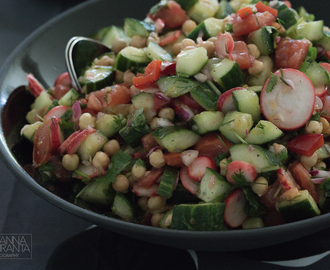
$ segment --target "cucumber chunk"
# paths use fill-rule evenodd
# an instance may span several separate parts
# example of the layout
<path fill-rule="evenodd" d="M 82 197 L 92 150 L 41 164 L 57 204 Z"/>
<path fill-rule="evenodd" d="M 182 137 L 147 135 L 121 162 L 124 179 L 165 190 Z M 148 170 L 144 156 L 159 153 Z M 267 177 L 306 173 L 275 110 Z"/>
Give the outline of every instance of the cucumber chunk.
<path fill-rule="evenodd" d="M 225 116 L 223 120 L 219 129 L 219 130 L 223 136 L 224 136 L 230 141 L 234 143 L 239 143 L 241 142 L 239 138 L 240 136 L 243 140 L 245 138 L 252 127 L 253 125 L 253 120 L 251 115 L 249 114 L 243 113 L 236 111 L 229 111 Z"/>
<path fill-rule="evenodd" d="M 164 171 L 163 175 L 161 177 L 157 193 L 159 195 L 166 198 L 170 198 L 172 195 L 175 183 L 177 179 L 179 174 L 179 170 L 173 167 L 171 167 L 167 166 Z"/>
<path fill-rule="evenodd" d="M 195 22 L 199 23 L 208 18 L 212 17 L 216 14 L 219 5 L 218 0 L 210 0 L 206 1 L 202 0 L 198 0 L 198 2 L 194 5 L 188 10 L 187 9 L 187 14 L 191 19 L 197 21 Z"/>
<path fill-rule="evenodd" d="M 127 43 L 125 44 L 129 44 L 130 40 L 130 39 L 125 33 L 124 29 L 121 27 L 113 26 L 109 26 L 111 27 L 107 27 L 100 30 L 104 32 L 103 33 L 100 38 L 101 41 L 105 44 L 111 47 L 113 42 L 116 38 L 119 39 L 123 40 Z"/>
<path fill-rule="evenodd" d="M 131 101 L 135 108 L 137 110 L 141 108 L 155 109 L 154 108 L 154 98 L 152 94 L 147 92 L 140 92 L 140 93 L 134 96 Z"/>
<path fill-rule="evenodd" d="M 323 20 L 318 20 L 320 21 L 307 22 L 303 22 L 297 25 L 294 31 L 294 37 L 305 38 L 313 42 L 322 39 L 323 35 L 323 28 L 324 24 Z"/>
<path fill-rule="evenodd" d="M 93 66 L 86 70 L 83 77 L 78 80 L 83 84 L 86 85 L 87 93 L 88 93 L 99 90 L 107 86 L 108 86 L 112 85 L 114 77 L 113 69 L 112 66 Z"/>
<path fill-rule="evenodd" d="M 114 198 L 114 200 L 111 208 L 113 213 L 123 219 L 127 221 L 132 221 L 134 218 L 133 206 L 132 205 L 124 195 L 120 193 L 117 193 Z"/>
<path fill-rule="evenodd" d="M 258 122 L 260 118 L 260 109 L 259 98 L 257 94 L 253 91 L 245 89 L 243 90 L 238 90 L 232 91 L 234 101 L 238 109 L 238 111 L 249 114 L 252 116 L 254 123 Z"/>
<path fill-rule="evenodd" d="M 96 129 L 101 131 L 108 139 L 117 133 L 118 133 L 121 127 L 118 122 L 119 121 L 123 124 L 125 124 L 126 120 L 122 115 L 102 114 L 96 121 L 95 127 Z"/>
<path fill-rule="evenodd" d="M 198 88 L 200 84 L 196 81 L 186 78 L 177 76 L 166 76 L 168 77 L 163 77 L 158 80 L 157 84 L 161 91 L 167 96 L 173 98 L 178 97 L 187 93 L 194 89 Z"/>
<path fill-rule="evenodd" d="M 225 25 L 224 20 L 222 20 L 214 18 L 209 18 L 205 20 L 204 20 L 187 35 L 187 38 L 189 38 L 196 41 L 198 37 L 202 36 L 204 41 L 212 37 L 216 37 L 219 33 L 224 32 L 225 28 Z"/>
<path fill-rule="evenodd" d="M 290 8 L 281 1 L 279 1 L 275 3 L 276 4 L 272 7 L 278 10 L 277 18 L 280 19 L 285 29 L 288 29 L 296 24 L 297 24 L 299 16 L 295 10 L 291 8 Z"/>
<path fill-rule="evenodd" d="M 192 49 L 186 50 L 182 50 L 177 56 L 176 73 L 180 76 L 182 76 L 187 77 L 192 76 L 199 72 L 207 63 L 208 61 L 207 50 L 203 47 L 197 47 Z"/>
<path fill-rule="evenodd" d="M 36 130 L 39 126 L 43 124 L 43 122 L 39 121 L 36 122 L 32 124 L 26 124 L 21 130 L 21 135 L 23 136 L 32 142 L 34 141 L 34 134 Z"/>
<path fill-rule="evenodd" d="M 185 204 L 175 205 L 173 210 L 173 214 L 171 226 L 171 229 L 183 230 L 206 231 L 215 231 L 226 230 L 226 227 L 224 223 L 224 217 L 225 203 L 201 203 L 199 204 Z"/>
<path fill-rule="evenodd" d="M 102 133 L 99 131 L 93 133 L 88 135 L 84 141 L 81 144 L 79 148 L 77 153 L 82 161 L 90 161 L 99 150 L 101 150 L 104 145 L 108 140 L 106 136 Z"/>
<path fill-rule="evenodd" d="M 304 74 L 308 77 L 314 86 L 315 87 L 322 87 L 328 85 L 330 81 L 329 80 L 329 73 L 320 66 L 318 62 L 313 61 L 308 67 L 306 70 L 303 70 Z"/>
<path fill-rule="evenodd" d="M 159 144 L 165 148 L 170 152 L 180 152 L 196 144 L 197 142 L 200 138 L 200 136 L 194 132 L 190 130 L 175 126 L 160 128 L 159 128 L 152 132 L 152 135 L 158 143 Z"/>
<path fill-rule="evenodd" d="M 257 46 L 259 50 L 261 55 L 268 55 L 274 52 L 275 51 L 276 43 L 276 39 L 279 33 L 277 29 L 273 27 L 269 26 L 263 26 L 263 27 L 250 33 L 248 37 L 248 43 L 252 43 L 256 45 Z"/>
<path fill-rule="evenodd" d="M 67 106 L 71 107 L 79 97 L 79 93 L 75 90 L 74 89 L 70 89 L 63 97 L 62 96 L 58 102 L 58 105 Z"/>
<path fill-rule="evenodd" d="M 117 70 L 124 72 L 129 69 L 135 70 L 139 68 L 147 66 L 150 61 L 150 60 L 147 56 L 144 50 L 130 46 L 128 46 L 121 50 L 118 54 L 116 60 L 114 64 L 114 68 Z"/>
<path fill-rule="evenodd" d="M 231 186 L 219 173 L 212 169 L 207 167 L 204 175 L 202 179 L 201 178 L 200 186 L 198 192 L 198 197 L 202 200 L 207 203 L 210 202 L 222 202 L 225 198 L 227 194 L 228 191 L 230 190 Z"/>
<path fill-rule="evenodd" d="M 229 15 L 233 13 L 235 13 L 234 9 L 232 8 L 227 0 L 221 0 L 219 4 L 219 6 L 218 10 L 214 16 L 214 17 L 219 19 L 223 19 Z"/>
<path fill-rule="evenodd" d="M 211 111 L 215 111 L 217 107 L 217 103 L 221 92 L 213 85 L 215 87 L 211 87 L 207 82 L 200 84 L 199 87 L 191 89 L 190 93 L 193 99 L 206 110 Z"/>
<path fill-rule="evenodd" d="M 115 193 L 115 191 L 109 185 L 109 183 L 103 183 L 95 181 L 91 181 L 83 190 L 79 197 L 80 198 L 86 202 L 98 205 L 111 205 L 114 199 Z"/>
<path fill-rule="evenodd" d="M 194 124 L 192 127 L 192 130 L 197 132 L 198 134 L 203 135 L 211 132 L 218 131 L 224 117 L 223 113 L 219 111 L 204 111 L 194 116 L 192 120 L 193 120 Z"/>
<path fill-rule="evenodd" d="M 324 31 L 323 33 L 323 37 L 319 40 L 314 42 L 315 45 L 319 45 L 325 49 L 325 51 L 329 51 L 330 49 L 330 31 Z"/>
<path fill-rule="evenodd" d="M 148 37 L 150 32 L 154 32 L 155 31 L 155 27 L 154 24 L 150 24 L 143 21 L 138 20 L 133 18 L 126 18 L 124 21 L 124 29 L 125 33 L 128 37 L 132 37 L 137 35 L 143 37 Z"/>
<path fill-rule="evenodd" d="M 213 78 L 220 86 L 223 90 L 224 91 L 243 85 L 245 82 L 245 77 L 237 62 L 234 61 L 227 58 L 225 58 L 219 63 L 213 65 L 213 69 L 211 70 L 211 74 Z"/>
<path fill-rule="evenodd" d="M 252 129 L 251 130 L 247 136 L 246 135 L 245 141 L 250 144 L 264 144 L 271 141 L 275 140 L 279 138 L 283 135 L 283 132 L 276 126 L 271 122 L 269 121 L 264 120 L 260 120 L 256 126 Z"/>
<path fill-rule="evenodd" d="M 315 201 L 311 195 L 309 194 L 308 190 L 302 190 L 298 192 L 300 193 L 300 195 L 292 199 L 288 200 L 284 200 L 278 203 L 277 207 L 279 212 L 286 221 L 289 222 L 297 221 L 313 217 L 320 215 L 321 213 Z"/>
<path fill-rule="evenodd" d="M 244 161 L 249 163 L 253 165 L 258 173 L 259 173 L 263 171 L 274 169 L 273 170 L 278 168 L 278 162 L 276 159 L 275 155 L 268 150 L 263 148 L 262 147 L 257 145 L 241 144 L 238 144 L 231 146 L 229 150 L 233 161 Z"/>
<path fill-rule="evenodd" d="M 150 41 L 146 50 L 146 53 L 149 58 L 153 60 L 157 59 L 163 61 L 173 61 L 173 59 L 171 55 L 163 48 L 157 44 L 151 41 Z"/>

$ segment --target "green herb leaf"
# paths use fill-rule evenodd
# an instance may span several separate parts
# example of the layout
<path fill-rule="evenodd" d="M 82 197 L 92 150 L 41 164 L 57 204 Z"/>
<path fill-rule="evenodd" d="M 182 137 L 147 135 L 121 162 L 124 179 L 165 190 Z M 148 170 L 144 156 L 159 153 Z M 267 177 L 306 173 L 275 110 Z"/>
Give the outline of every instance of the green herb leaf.
<path fill-rule="evenodd" d="M 270 77 L 269 82 L 268 80 L 268 84 L 266 88 L 266 92 L 268 93 L 272 92 L 272 91 L 277 84 L 278 82 L 278 77 L 276 75 L 272 74 Z"/>
<path fill-rule="evenodd" d="M 100 177 L 96 178 L 96 181 L 101 182 L 109 183 L 113 183 L 116 179 L 116 176 L 122 172 L 130 163 L 132 158 L 131 157 L 128 153 L 126 153 L 121 150 L 120 150 L 111 158 L 111 162 L 109 166 L 110 168 L 105 175 Z"/>

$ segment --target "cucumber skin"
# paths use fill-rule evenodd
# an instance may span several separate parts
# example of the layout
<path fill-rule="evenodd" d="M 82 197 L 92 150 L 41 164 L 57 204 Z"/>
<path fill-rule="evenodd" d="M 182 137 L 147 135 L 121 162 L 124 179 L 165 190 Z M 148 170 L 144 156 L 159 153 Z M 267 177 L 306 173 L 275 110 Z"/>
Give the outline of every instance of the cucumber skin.
<path fill-rule="evenodd" d="M 187 93 L 194 89 L 198 88 L 200 84 L 197 82 L 184 77 L 174 76 L 166 76 L 168 77 L 163 77 L 158 80 L 157 84 L 160 89 L 165 95 L 169 97 L 174 98 L 178 97 Z"/>
<path fill-rule="evenodd" d="M 117 193 L 114 198 L 114 200 L 111 208 L 112 212 L 121 218 L 127 221 L 133 221 L 134 219 L 134 213 L 133 208 L 131 204 L 128 200 L 123 194 L 119 193 Z"/>
<path fill-rule="evenodd" d="M 202 203 L 198 204 L 185 204 L 175 205 L 173 209 L 173 215 L 172 220 L 171 229 L 183 230 L 206 231 L 219 231 L 227 229 L 224 223 L 224 217 L 225 203 Z"/>
<path fill-rule="evenodd" d="M 177 179 L 179 172 L 179 170 L 173 167 L 166 167 L 164 172 L 161 178 L 157 193 L 159 195 L 166 198 L 170 198 L 171 197 L 173 192 L 173 188 L 175 184 L 175 180 Z"/>
<path fill-rule="evenodd" d="M 206 83 L 203 83 L 198 87 L 190 90 L 190 93 L 193 99 L 206 110 L 211 111 L 215 111 L 217 107 L 217 103 L 220 95 Z"/>
<path fill-rule="evenodd" d="M 278 210 L 282 216 L 286 221 L 287 222 L 292 222 L 310 218 L 317 216 L 321 214 L 320 210 L 317 208 L 317 204 L 316 203 L 307 190 L 303 190 L 299 192 L 302 194 L 304 191 L 304 194 L 300 196 L 306 197 L 301 201 L 295 202 L 295 198 L 292 199 L 292 202 L 283 201 L 279 203 L 278 208 Z M 308 195 L 305 195 L 305 193 L 308 193 Z M 298 200 L 300 199 L 299 197 Z"/>

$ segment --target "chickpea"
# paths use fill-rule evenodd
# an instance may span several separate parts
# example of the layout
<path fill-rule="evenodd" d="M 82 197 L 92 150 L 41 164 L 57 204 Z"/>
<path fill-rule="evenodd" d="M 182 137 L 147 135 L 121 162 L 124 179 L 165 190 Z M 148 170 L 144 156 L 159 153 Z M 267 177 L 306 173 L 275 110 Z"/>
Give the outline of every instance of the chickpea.
<path fill-rule="evenodd" d="M 118 192 L 123 193 L 127 193 L 128 191 L 129 185 L 129 181 L 127 177 L 124 175 L 120 174 L 118 175 L 117 175 L 116 179 L 112 184 L 113 189 Z"/>
<path fill-rule="evenodd" d="M 142 177 L 145 173 L 146 171 L 146 167 L 142 166 L 138 166 L 137 164 L 134 164 L 131 171 L 133 179 L 137 179 L 142 178 Z"/>
<path fill-rule="evenodd" d="M 252 191 L 258 195 L 260 198 L 267 189 L 268 187 L 268 182 L 266 178 L 264 177 L 258 177 L 254 182 L 251 188 L 252 188 Z"/>
<path fill-rule="evenodd" d="M 123 78 L 124 83 L 128 85 L 127 86 L 131 87 L 133 84 L 133 78 L 135 77 L 134 73 L 129 70 L 125 71 Z"/>
<path fill-rule="evenodd" d="M 134 105 L 132 104 L 129 108 L 128 114 L 129 113 L 131 115 L 133 115 L 135 113 L 136 109 Z"/>
<path fill-rule="evenodd" d="M 172 48 L 172 52 L 174 55 L 178 55 L 180 53 L 182 45 L 181 43 L 175 43 Z"/>
<path fill-rule="evenodd" d="M 198 47 L 203 47 L 207 50 L 207 54 L 209 58 L 212 56 L 215 50 L 214 43 L 210 41 L 204 41 L 200 43 L 199 42 Z"/>
<path fill-rule="evenodd" d="M 117 71 L 116 69 L 115 80 L 117 83 L 122 83 L 123 81 L 124 76 L 124 72 L 122 72 L 118 70 Z"/>
<path fill-rule="evenodd" d="M 148 209 L 153 210 L 159 210 L 163 208 L 166 204 L 166 199 L 163 197 L 157 195 L 149 198 L 147 205 L 148 205 Z"/>
<path fill-rule="evenodd" d="M 143 37 L 138 35 L 136 35 L 132 37 L 130 42 L 129 45 L 137 48 L 142 48 L 146 47 L 147 43 L 147 37 Z"/>
<path fill-rule="evenodd" d="M 317 134 L 321 134 L 323 130 L 323 124 L 320 122 L 313 120 L 311 121 L 310 121 L 306 124 L 305 128 L 305 132 L 308 134 L 312 134 L 313 133 Z"/>
<path fill-rule="evenodd" d="M 151 130 L 155 130 L 159 127 L 158 122 L 159 117 L 158 119 L 158 117 L 154 117 L 151 121 L 150 124 L 150 128 Z"/>
<path fill-rule="evenodd" d="M 89 126 L 94 127 L 96 122 L 95 116 L 94 118 L 90 113 L 84 113 L 80 116 L 79 121 L 79 128 L 81 129 L 85 129 Z"/>
<path fill-rule="evenodd" d="M 284 148 L 287 153 L 287 150 L 285 146 L 281 144 L 273 143 L 272 147 L 274 148 L 274 151 L 276 155 L 282 152 L 282 151 Z"/>
<path fill-rule="evenodd" d="M 65 154 L 62 159 L 62 165 L 65 169 L 69 171 L 73 171 L 76 170 L 79 164 L 79 158 L 77 154 Z"/>
<path fill-rule="evenodd" d="M 194 48 L 196 47 L 196 45 L 195 41 L 191 40 L 193 39 L 186 38 L 182 40 L 181 45 L 181 50 L 184 50 Z"/>
<path fill-rule="evenodd" d="M 321 161 L 317 162 L 314 166 L 315 169 L 319 170 L 323 170 L 327 168 L 327 166 L 325 162 Z"/>
<path fill-rule="evenodd" d="M 300 156 L 300 160 L 301 164 L 305 167 L 305 169 L 309 170 L 316 164 L 318 160 L 318 156 L 316 152 L 314 152 L 312 156 L 308 157 L 309 156 Z"/>
<path fill-rule="evenodd" d="M 97 58 L 94 59 L 94 63 L 95 65 L 108 66 L 113 66 L 113 65 L 115 61 L 114 59 L 109 57 L 109 56 L 106 55 L 99 59 Z"/>
<path fill-rule="evenodd" d="M 172 108 L 168 107 L 160 109 L 159 113 L 158 111 L 158 116 L 161 118 L 163 118 L 173 121 L 175 116 L 175 112 Z"/>
<path fill-rule="evenodd" d="M 115 155 L 120 149 L 120 145 L 118 141 L 114 139 L 111 139 L 113 140 L 109 140 L 104 146 L 103 149 L 106 154 L 111 157 Z"/>
<path fill-rule="evenodd" d="M 248 44 L 247 46 L 251 54 L 251 56 L 252 56 L 257 59 L 258 57 L 259 59 L 260 53 L 260 52 L 258 48 L 255 44 Z"/>
<path fill-rule="evenodd" d="M 156 213 L 157 214 L 153 214 L 151 218 L 151 223 L 153 227 L 159 227 L 159 223 L 161 220 L 164 214 Z"/>
<path fill-rule="evenodd" d="M 217 37 L 211 37 L 208 39 L 206 40 L 209 41 L 213 43 L 215 43 L 217 41 Z"/>
<path fill-rule="evenodd" d="M 93 158 L 92 162 L 94 167 L 99 168 L 104 168 L 110 163 L 110 159 L 108 155 L 105 153 L 101 151 L 98 151 Z"/>
<path fill-rule="evenodd" d="M 121 38 L 116 37 L 112 43 L 111 48 L 112 51 L 116 54 L 117 54 L 123 49 L 127 46 L 127 44 L 125 40 Z"/>
<path fill-rule="evenodd" d="M 150 44 L 148 43 L 153 42 L 157 44 L 159 43 L 160 39 L 157 33 L 153 32 L 151 32 L 147 40 L 147 44 Z"/>
<path fill-rule="evenodd" d="M 142 210 L 146 212 L 148 209 L 148 202 L 149 198 L 147 197 L 140 197 L 138 200 L 138 205 Z"/>
<path fill-rule="evenodd" d="M 166 164 L 163 153 L 159 148 L 158 150 L 154 151 L 149 157 L 149 161 L 152 166 L 156 168 L 160 168 L 164 166 Z"/>
<path fill-rule="evenodd" d="M 322 133 L 323 134 L 330 134 L 330 125 L 328 121 L 326 119 L 322 117 L 320 117 L 319 121 L 322 125 L 323 126 Z"/>
<path fill-rule="evenodd" d="M 197 25 L 195 21 L 191 20 L 186 20 L 183 24 L 181 29 L 184 34 L 186 35 L 188 34 L 197 27 Z"/>
<path fill-rule="evenodd" d="M 264 66 L 263 62 L 259 61 L 260 60 L 256 60 L 253 63 L 253 67 L 249 68 L 248 69 L 248 73 L 251 75 L 256 75 L 262 72 L 264 68 Z"/>
<path fill-rule="evenodd" d="M 133 85 L 132 84 L 130 88 L 130 92 L 131 98 L 132 98 L 141 92 L 141 90 L 137 88 Z"/>

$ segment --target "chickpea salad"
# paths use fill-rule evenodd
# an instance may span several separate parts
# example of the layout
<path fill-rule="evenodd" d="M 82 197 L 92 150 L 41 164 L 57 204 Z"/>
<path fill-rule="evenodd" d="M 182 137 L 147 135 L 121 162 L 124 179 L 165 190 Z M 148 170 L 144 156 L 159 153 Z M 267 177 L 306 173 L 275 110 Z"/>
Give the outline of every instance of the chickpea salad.
<path fill-rule="evenodd" d="M 151 7 L 145 19 L 125 18 L 122 26 L 110 26 L 99 30 L 93 38 L 111 47 L 111 51 L 96 58 L 78 74 L 82 90 L 75 89 L 68 73 L 59 75 L 52 88 L 46 89 L 32 73 L 27 75 L 27 89 L 36 98 L 25 118 L 28 123 L 21 130 L 22 140 L 33 145 L 32 158 L 36 181 L 49 189 L 63 185 L 73 193 L 72 203 L 107 216 L 149 226 L 181 230 L 209 231 L 262 228 L 314 217 L 330 211 L 330 173 L 329 169 L 330 145 L 327 139 L 330 133 L 330 96 L 328 92 L 330 64 L 330 29 L 303 8 L 292 9 L 290 1 L 222 0 L 178 0 L 160 2 Z"/>

